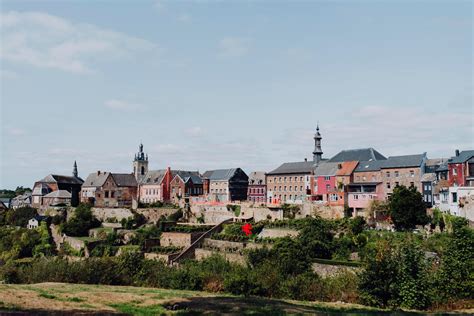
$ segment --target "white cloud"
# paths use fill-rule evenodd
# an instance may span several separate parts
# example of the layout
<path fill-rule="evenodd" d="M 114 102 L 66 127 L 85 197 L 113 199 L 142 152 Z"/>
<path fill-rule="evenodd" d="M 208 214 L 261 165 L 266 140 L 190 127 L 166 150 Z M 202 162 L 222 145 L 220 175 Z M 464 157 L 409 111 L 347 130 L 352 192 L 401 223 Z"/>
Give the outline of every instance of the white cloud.
<path fill-rule="evenodd" d="M 193 127 L 189 128 L 184 131 L 186 135 L 191 136 L 199 136 L 203 134 L 203 130 L 202 127 L 198 126 Z"/>
<path fill-rule="evenodd" d="M 104 105 L 108 108 L 110 109 L 124 111 L 130 111 L 143 110 L 145 107 L 143 105 L 122 100 L 112 99 L 105 101 Z"/>
<path fill-rule="evenodd" d="M 164 1 L 162 0 L 155 0 L 153 4 L 153 8 L 159 11 L 160 11 L 164 10 L 165 6 L 164 5 Z"/>
<path fill-rule="evenodd" d="M 93 64 L 100 60 L 110 60 L 134 56 L 140 53 L 158 51 L 158 46 L 148 41 L 121 33 L 105 29 L 89 24 L 75 23 L 60 17 L 40 12 L 21 12 L 11 11 L 0 15 L 0 23 L 2 42 L 0 53 L 0 57 L 7 61 L 30 65 L 42 68 L 49 68 L 76 73 L 86 73 L 94 71 Z"/>
<path fill-rule="evenodd" d="M 240 57 L 245 55 L 249 52 L 250 44 L 251 40 L 249 38 L 237 37 L 227 37 L 219 40 L 219 55 L 225 57 Z"/>

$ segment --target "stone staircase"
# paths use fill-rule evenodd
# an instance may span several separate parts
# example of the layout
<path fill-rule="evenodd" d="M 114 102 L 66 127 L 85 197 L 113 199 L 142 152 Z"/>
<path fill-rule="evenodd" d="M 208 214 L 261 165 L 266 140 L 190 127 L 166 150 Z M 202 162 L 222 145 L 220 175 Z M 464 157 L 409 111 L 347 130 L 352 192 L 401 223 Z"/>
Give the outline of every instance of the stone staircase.
<path fill-rule="evenodd" d="M 233 222 L 233 219 L 227 219 L 223 221 L 214 226 L 203 234 L 174 258 L 170 259 L 170 265 L 178 265 L 180 261 L 187 259 L 193 259 L 195 256 L 195 249 L 201 245 L 204 241 L 206 237 L 207 238 L 211 236 L 211 235 L 215 233 L 219 233 L 222 229 L 223 225 L 228 223 Z"/>

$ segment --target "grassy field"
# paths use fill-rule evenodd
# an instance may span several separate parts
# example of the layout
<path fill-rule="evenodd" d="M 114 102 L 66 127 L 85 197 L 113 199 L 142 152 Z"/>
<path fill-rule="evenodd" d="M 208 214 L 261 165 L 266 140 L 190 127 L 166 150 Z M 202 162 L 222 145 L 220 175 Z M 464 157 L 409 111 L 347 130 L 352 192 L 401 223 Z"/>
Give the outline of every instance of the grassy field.
<path fill-rule="evenodd" d="M 283 300 L 274 300 L 259 298 L 248 298 L 202 292 L 133 287 L 53 283 L 42 283 L 29 285 L 10 285 L 0 284 L 0 314 L 9 313 L 15 314 L 54 315 L 121 315 L 213 315 L 217 314 L 238 315 L 258 315 L 313 314 L 326 315 L 331 314 L 366 315 L 395 314 L 358 305 L 338 303 L 320 303 Z"/>

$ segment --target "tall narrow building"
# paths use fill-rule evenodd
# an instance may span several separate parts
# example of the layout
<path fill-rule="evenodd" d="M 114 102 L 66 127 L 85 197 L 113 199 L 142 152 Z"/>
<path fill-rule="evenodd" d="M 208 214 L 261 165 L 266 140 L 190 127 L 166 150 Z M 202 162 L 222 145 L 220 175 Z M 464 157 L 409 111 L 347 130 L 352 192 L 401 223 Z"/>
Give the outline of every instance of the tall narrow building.
<path fill-rule="evenodd" d="M 323 152 L 321 148 L 321 143 L 322 137 L 319 131 L 319 125 L 318 123 L 316 130 L 315 136 L 314 137 L 315 143 L 315 147 L 313 153 L 313 159 L 314 165 L 318 165 L 319 163 L 322 159 Z"/>
<path fill-rule="evenodd" d="M 143 144 L 140 144 L 139 149 L 139 151 L 135 156 L 133 163 L 133 172 L 136 179 L 138 181 L 142 178 L 144 178 L 148 171 L 148 155 L 146 155 L 143 151 Z"/>

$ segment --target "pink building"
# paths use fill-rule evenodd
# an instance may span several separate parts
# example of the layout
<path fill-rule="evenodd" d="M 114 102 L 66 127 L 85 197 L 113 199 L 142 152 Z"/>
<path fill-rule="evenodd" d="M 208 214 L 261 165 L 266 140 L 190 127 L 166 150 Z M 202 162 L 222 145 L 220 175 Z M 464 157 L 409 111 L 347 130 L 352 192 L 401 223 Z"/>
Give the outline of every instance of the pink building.
<path fill-rule="evenodd" d="M 332 199 L 337 200 L 336 174 L 338 170 L 339 163 L 322 162 L 316 167 L 313 180 L 312 193 L 312 200 L 317 201 L 322 201 L 327 202 Z"/>
<path fill-rule="evenodd" d="M 353 183 L 349 184 L 348 189 L 348 205 L 353 211 L 353 216 L 364 216 L 364 209 L 368 208 L 375 199 L 380 201 L 384 199 L 383 187 L 381 182 L 377 183 L 375 182 L 373 183 Z"/>

